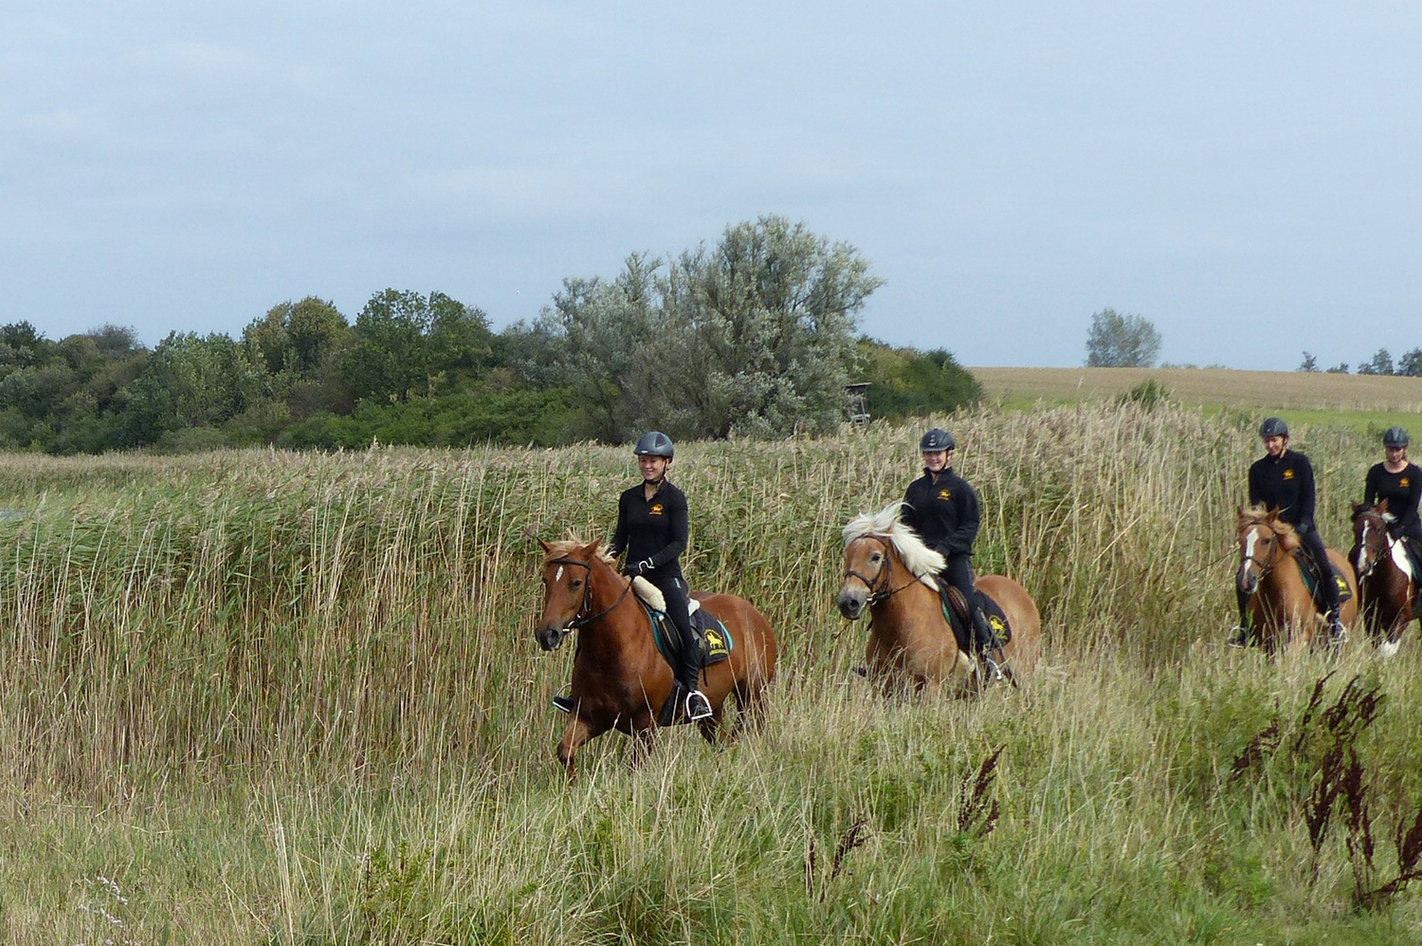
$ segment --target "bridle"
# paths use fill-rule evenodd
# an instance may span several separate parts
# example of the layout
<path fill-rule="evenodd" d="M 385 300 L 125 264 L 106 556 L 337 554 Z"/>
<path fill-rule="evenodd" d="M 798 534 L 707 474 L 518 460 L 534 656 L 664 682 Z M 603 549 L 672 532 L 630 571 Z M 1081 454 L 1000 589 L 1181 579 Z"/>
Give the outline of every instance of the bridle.
<path fill-rule="evenodd" d="M 1275 554 L 1267 560 L 1258 559 L 1247 546 L 1241 550 L 1241 567 L 1247 562 L 1257 567 L 1260 573 L 1258 578 L 1261 582 L 1273 571 Z M 1265 541 L 1271 542 L 1279 540 L 1280 534 L 1271 526 L 1267 526 L 1263 523 L 1252 523 L 1248 529 L 1267 529 L 1271 538 Z"/>
<path fill-rule="evenodd" d="M 1357 578 L 1360 583 L 1367 578 L 1384 558 L 1390 556 L 1394 540 L 1387 528 L 1385 520 L 1373 510 L 1367 509 L 1360 512 L 1358 518 L 1364 518 L 1369 520 L 1365 525 L 1365 529 L 1372 526 L 1371 520 L 1376 520 L 1379 527 L 1379 531 L 1383 537 L 1384 548 L 1387 554 L 1380 554 L 1369 545 L 1360 541 L 1358 545 L 1359 552 L 1366 550 L 1370 553 L 1369 560 L 1367 567 L 1358 571 Z M 1355 570 L 1357 565 L 1355 561 Z"/>
<path fill-rule="evenodd" d="M 854 539 L 870 539 L 879 543 L 884 549 L 884 560 L 875 576 L 871 578 L 852 568 L 847 568 L 844 574 L 845 579 L 853 577 L 864 583 L 868 591 L 866 603 L 871 606 L 875 605 L 900 592 L 920 579 L 916 576 L 910 576 L 909 580 L 896 588 L 888 589 L 889 575 L 888 563 L 891 546 L 889 541 L 882 536 L 871 534 L 865 534 Z"/>
<path fill-rule="evenodd" d="M 625 587 L 613 603 L 606 608 L 595 613 L 589 613 L 593 606 L 592 598 L 593 584 L 591 577 L 592 567 L 588 562 L 573 558 L 563 557 L 550 560 L 545 564 L 571 565 L 584 568 L 588 574 L 588 579 L 585 587 L 583 603 L 575 614 L 574 618 L 558 629 L 560 641 L 574 630 L 588 625 L 609 613 L 620 605 L 632 588 L 632 579 L 628 579 Z"/>

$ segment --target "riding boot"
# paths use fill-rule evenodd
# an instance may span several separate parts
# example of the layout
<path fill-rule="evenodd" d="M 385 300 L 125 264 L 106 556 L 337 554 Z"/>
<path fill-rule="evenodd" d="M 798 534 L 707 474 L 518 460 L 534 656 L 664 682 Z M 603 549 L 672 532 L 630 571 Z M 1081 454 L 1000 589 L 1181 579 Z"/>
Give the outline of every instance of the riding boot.
<path fill-rule="evenodd" d="M 701 664 L 699 649 L 699 643 L 693 640 L 690 647 L 685 642 L 682 657 L 682 665 L 677 676 L 677 685 L 680 691 L 678 695 L 683 703 L 682 707 L 688 720 L 697 721 L 712 716 L 712 710 L 708 699 L 699 688 Z"/>
<path fill-rule="evenodd" d="M 975 607 L 972 612 L 978 653 L 984 664 L 983 679 L 990 683 L 995 683 L 1005 679 L 1000 664 L 1002 643 L 997 639 L 990 623 L 981 607 Z"/>
<path fill-rule="evenodd" d="M 1250 595 L 1236 589 L 1239 615 L 1238 623 L 1231 630 L 1227 645 L 1233 648 L 1245 648 L 1249 645 L 1251 636 L 1250 623 L 1247 606 Z"/>
<path fill-rule="evenodd" d="M 1335 648 L 1340 648 L 1348 641 L 1348 633 L 1335 610 L 1330 612 L 1328 616 L 1329 644 Z"/>

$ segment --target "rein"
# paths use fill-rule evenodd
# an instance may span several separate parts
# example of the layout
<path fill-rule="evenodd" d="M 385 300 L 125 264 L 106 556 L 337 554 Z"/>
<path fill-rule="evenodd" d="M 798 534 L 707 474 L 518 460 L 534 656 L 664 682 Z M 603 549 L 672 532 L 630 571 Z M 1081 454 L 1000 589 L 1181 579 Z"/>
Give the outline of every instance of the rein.
<path fill-rule="evenodd" d="M 919 580 L 918 576 L 911 576 L 910 580 L 896 588 L 886 590 L 883 586 L 887 585 L 889 573 L 887 567 L 881 566 L 877 574 L 872 579 L 853 569 L 845 569 L 844 578 L 855 577 L 865 584 L 869 593 L 865 602 L 871 607 L 899 593 Z M 891 545 L 886 539 L 877 535 L 867 534 L 857 538 L 871 539 L 881 544 L 885 550 L 885 561 L 887 564 Z"/>
<path fill-rule="evenodd" d="M 610 606 L 593 614 L 584 614 L 592 608 L 593 584 L 591 578 L 591 565 L 587 562 L 572 558 L 564 557 L 550 560 L 547 564 L 574 565 L 584 568 L 588 573 L 588 582 L 585 591 L 583 604 L 572 620 L 560 629 L 560 634 L 565 637 L 574 630 L 588 625 L 609 613 L 620 605 L 632 588 L 632 580 L 629 578 L 621 593 Z"/>

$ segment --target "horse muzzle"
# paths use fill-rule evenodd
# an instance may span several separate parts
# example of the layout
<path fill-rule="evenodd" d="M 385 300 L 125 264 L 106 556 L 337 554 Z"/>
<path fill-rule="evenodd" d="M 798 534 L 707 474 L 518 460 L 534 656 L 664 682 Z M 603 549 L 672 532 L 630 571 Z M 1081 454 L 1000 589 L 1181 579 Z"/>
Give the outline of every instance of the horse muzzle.
<path fill-rule="evenodd" d="M 571 631 L 571 627 L 563 626 L 542 625 L 535 632 L 535 638 L 541 648 L 545 652 L 555 650 L 560 646 Z"/>
<path fill-rule="evenodd" d="M 1252 595 L 1257 592 L 1259 584 L 1259 577 L 1257 573 L 1246 564 L 1239 569 L 1236 582 L 1238 590 L 1247 595 Z"/>
<path fill-rule="evenodd" d="M 867 603 L 867 596 L 862 590 L 845 588 L 837 597 L 836 604 L 841 614 L 849 620 L 856 620 L 862 615 Z"/>

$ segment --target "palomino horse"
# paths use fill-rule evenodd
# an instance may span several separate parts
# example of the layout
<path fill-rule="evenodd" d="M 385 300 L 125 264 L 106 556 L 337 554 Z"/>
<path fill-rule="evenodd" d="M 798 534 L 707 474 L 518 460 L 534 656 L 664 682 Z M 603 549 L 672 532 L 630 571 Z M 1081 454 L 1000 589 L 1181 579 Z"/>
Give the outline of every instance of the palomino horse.
<path fill-rule="evenodd" d="M 590 740 L 613 728 L 636 738 L 635 762 L 649 752 L 659 711 L 673 692 L 674 672 L 656 648 L 651 621 L 632 591 L 632 581 L 618 574 L 598 542 L 586 543 L 575 539 L 550 543 L 539 540 L 546 554 L 543 565 L 544 605 L 535 636 L 544 651 L 556 649 L 573 630 L 580 630 L 570 689 L 575 708 L 569 725 L 557 747 L 557 755 L 572 778 L 576 752 Z M 716 740 L 726 699 L 734 692 L 739 710 L 736 732 L 759 723 L 765 688 L 775 673 L 777 644 L 768 621 L 751 603 L 730 594 L 693 594 L 707 612 L 721 621 L 733 642 L 728 659 L 703 670 L 702 689 L 711 704 L 713 715 L 697 723 L 707 741 Z"/>
<path fill-rule="evenodd" d="M 1295 555 L 1302 544 L 1294 527 L 1278 518 L 1278 510 L 1255 506 L 1240 509 L 1237 524 L 1240 559 L 1236 580 L 1238 590 L 1250 596 L 1247 604 L 1250 621 L 1264 650 L 1272 656 L 1282 648 L 1303 649 L 1312 644 L 1316 624 L 1322 621 Z M 1352 571 L 1343 555 L 1334 549 L 1327 549 L 1330 562 L 1345 578 L 1351 596 L 1341 604 L 1339 617 L 1345 627 L 1351 627 L 1357 616 L 1358 592 Z M 1319 580 L 1332 580 L 1330 575 Z"/>
<path fill-rule="evenodd" d="M 952 680 L 963 691 L 980 688 L 975 662 L 960 650 L 955 634 L 944 615 L 935 577 L 945 564 L 942 555 L 928 548 L 899 518 L 901 503 L 894 503 L 878 513 L 860 515 L 843 527 L 845 578 L 836 602 L 843 616 L 852 620 L 861 617 L 867 605 L 872 618 L 866 653 L 869 675 L 889 690 L 907 682 L 918 690 Z M 1016 679 L 1032 672 L 1040 653 L 1041 617 L 1033 600 L 1023 587 L 1008 577 L 992 575 L 977 578 L 977 589 L 997 603 L 1007 617 L 1012 637 L 1003 649 L 1004 669 Z"/>
<path fill-rule="evenodd" d="M 1364 622 L 1370 637 L 1376 641 L 1380 638 L 1379 653 L 1384 657 L 1396 654 L 1401 634 L 1418 615 L 1414 610 L 1417 582 L 1403 542 L 1389 535 L 1387 501 L 1383 500 L 1375 506 L 1352 503 L 1354 544 L 1350 554 L 1361 594 Z"/>

